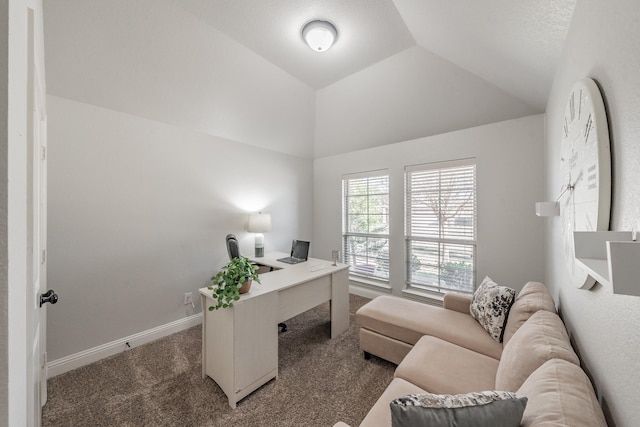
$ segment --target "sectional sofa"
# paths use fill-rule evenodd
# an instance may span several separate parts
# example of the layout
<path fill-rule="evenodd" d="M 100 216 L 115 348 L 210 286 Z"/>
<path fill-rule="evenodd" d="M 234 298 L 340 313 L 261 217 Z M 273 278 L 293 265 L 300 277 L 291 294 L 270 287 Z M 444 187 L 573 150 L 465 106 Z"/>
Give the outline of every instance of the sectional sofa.
<path fill-rule="evenodd" d="M 398 364 L 394 378 L 361 423 L 361 427 L 392 426 L 390 404 L 393 400 L 407 395 L 428 393 L 454 395 L 493 390 L 513 392 L 528 399 L 520 426 L 556 425 L 569 426 L 606 426 L 605 419 L 589 379 L 581 368 L 579 359 L 571 346 L 564 324 L 556 312 L 555 303 L 542 283 L 530 282 L 525 285 L 511 306 L 504 328 L 501 342 L 493 338 L 469 313 L 472 296 L 450 293 L 445 296 L 442 308 L 390 296 L 378 297 L 363 306 L 356 314 L 356 320 L 360 327 L 360 346 L 366 356 L 374 355 Z M 347 425 L 339 422 L 335 427 Z"/>

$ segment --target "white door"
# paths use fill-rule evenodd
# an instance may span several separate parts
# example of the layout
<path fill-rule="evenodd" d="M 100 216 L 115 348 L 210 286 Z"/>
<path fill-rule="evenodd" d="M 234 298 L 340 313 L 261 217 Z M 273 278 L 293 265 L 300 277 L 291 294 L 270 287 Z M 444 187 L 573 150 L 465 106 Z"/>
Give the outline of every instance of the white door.
<path fill-rule="evenodd" d="M 34 9 L 28 9 L 28 58 L 27 103 L 28 109 L 27 138 L 27 272 L 28 283 L 27 300 L 32 304 L 28 321 L 29 340 L 27 343 L 30 347 L 27 366 L 28 388 L 28 425 L 41 426 L 41 408 L 46 401 L 46 305 L 43 301 L 55 303 L 57 296 L 52 292 L 46 293 L 46 220 L 47 216 L 46 125 L 46 97 L 44 81 L 44 58 L 41 16 L 36 16 Z"/>

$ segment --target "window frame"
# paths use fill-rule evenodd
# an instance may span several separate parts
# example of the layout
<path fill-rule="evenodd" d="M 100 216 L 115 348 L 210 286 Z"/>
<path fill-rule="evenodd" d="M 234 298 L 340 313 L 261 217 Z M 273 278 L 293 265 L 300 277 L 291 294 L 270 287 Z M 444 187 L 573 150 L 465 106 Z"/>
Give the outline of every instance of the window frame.
<path fill-rule="evenodd" d="M 404 171 L 405 186 L 404 190 L 405 208 L 404 214 L 405 228 L 404 234 L 405 246 L 404 260 L 405 264 L 405 289 L 428 294 L 442 295 L 447 292 L 454 291 L 466 293 L 472 293 L 476 287 L 477 251 L 477 225 L 478 221 L 477 208 L 478 193 L 477 184 L 477 163 L 475 158 L 464 159 L 405 166 Z M 437 218 L 437 224 L 438 236 L 416 236 L 412 231 L 412 225 L 416 219 L 413 213 L 414 209 L 411 204 L 412 197 L 417 193 L 411 189 L 411 175 L 415 173 L 433 171 L 438 171 L 438 202 L 441 203 L 442 197 L 442 171 L 472 167 L 472 179 L 473 189 L 471 214 L 472 212 L 473 224 L 471 228 L 472 236 L 468 238 L 454 237 L 445 237 L 445 225 Z M 430 245 L 437 245 L 437 265 L 431 264 L 431 268 L 437 268 L 437 285 L 431 285 L 417 282 L 413 277 L 412 271 L 414 242 L 423 242 L 426 248 Z M 456 286 L 443 286 L 443 266 L 448 263 L 455 262 L 450 259 L 445 261 L 445 247 L 458 246 L 470 249 L 463 254 L 470 256 L 471 268 L 454 269 L 458 274 L 462 274 L 466 277 L 470 276 L 470 288 L 461 289 Z M 425 220 L 426 216 L 417 218 Z M 461 176 L 469 173 L 465 172 Z"/>
<path fill-rule="evenodd" d="M 342 262 L 351 266 L 349 273 L 350 279 L 372 285 L 384 287 L 388 287 L 390 280 L 389 262 L 390 256 L 390 247 L 391 236 L 390 229 L 391 225 L 390 206 L 390 174 L 388 169 L 382 169 L 370 171 L 342 175 Z M 348 194 L 348 185 L 350 181 L 362 180 L 367 179 L 367 216 L 371 215 L 368 202 L 372 196 L 386 196 L 387 200 L 386 207 L 386 214 L 382 214 L 386 219 L 386 233 L 376 233 L 356 231 L 349 230 L 350 220 L 349 201 L 350 197 L 355 197 Z M 376 266 L 369 273 L 364 269 L 359 269 L 352 263 L 350 258 L 357 255 L 348 250 L 350 238 L 366 239 L 365 259 L 368 261 L 362 265 L 371 266 L 369 262 L 369 239 L 378 239 L 386 241 L 386 277 L 376 274 Z M 370 184 L 369 180 L 382 179 L 386 179 L 386 192 L 371 194 L 368 188 Z M 370 225 L 367 219 L 367 225 Z"/>

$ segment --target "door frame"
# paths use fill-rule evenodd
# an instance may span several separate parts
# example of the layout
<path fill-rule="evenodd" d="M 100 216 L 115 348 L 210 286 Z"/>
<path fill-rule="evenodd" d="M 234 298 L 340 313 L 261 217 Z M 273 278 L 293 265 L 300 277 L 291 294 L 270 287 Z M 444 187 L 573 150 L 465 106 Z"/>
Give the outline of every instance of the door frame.
<path fill-rule="evenodd" d="M 32 371 L 28 361 L 29 349 L 31 345 L 31 318 L 36 301 L 31 300 L 28 295 L 33 294 L 28 290 L 27 239 L 27 184 L 27 141 L 28 105 L 28 20 L 29 10 L 33 12 L 33 25 L 36 43 L 43 47 L 42 0 L 8 0 L 8 56 L 7 157 L 7 203 L 6 207 L 7 227 L 7 276 L 8 280 L 7 299 L 7 375 L 8 379 L 6 407 L 7 425 L 12 426 L 35 425 L 32 415 L 34 406 L 33 387 L 30 383 Z M 44 77 L 44 64 L 41 64 L 40 70 Z"/>

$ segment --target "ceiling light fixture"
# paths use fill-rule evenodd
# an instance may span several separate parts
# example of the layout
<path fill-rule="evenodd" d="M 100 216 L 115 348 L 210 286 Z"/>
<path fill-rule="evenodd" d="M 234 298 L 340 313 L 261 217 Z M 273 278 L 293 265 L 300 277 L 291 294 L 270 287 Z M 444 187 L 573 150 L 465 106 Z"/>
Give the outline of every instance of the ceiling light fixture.
<path fill-rule="evenodd" d="M 333 44 L 337 38 L 337 29 L 333 24 L 327 21 L 319 20 L 314 20 L 305 25 L 302 30 L 302 36 L 306 43 L 314 50 L 318 52 L 323 52 L 329 49 Z"/>

